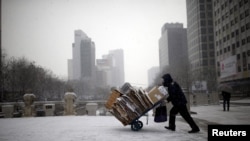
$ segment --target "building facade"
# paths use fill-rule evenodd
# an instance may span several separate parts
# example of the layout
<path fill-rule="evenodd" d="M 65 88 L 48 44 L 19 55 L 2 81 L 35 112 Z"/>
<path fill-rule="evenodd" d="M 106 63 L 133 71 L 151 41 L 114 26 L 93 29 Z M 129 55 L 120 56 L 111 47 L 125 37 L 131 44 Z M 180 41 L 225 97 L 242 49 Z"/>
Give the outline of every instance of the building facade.
<path fill-rule="evenodd" d="M 250 95 L 250 87 L 249 89 L 250 83 L 250 0 L 213 0 L 214 28 L 215 44 L 215 48 L 216 62 L 218 83 L 223 84 L 225 83 L 233 87 L 234 95 Z"/>
<path fill-rule="evenodd" d="M 159 40 L 159 56 L 160 72 L 163 73 L 171 73 L 175 80 L 176 80 L 180 83 L 185 87 L 188 87 L 186 86 L 187 76 L 187 65 L 188 61 L 187 56 L 187 33 L 185 28 L 183 28 L 183 24 L 179 23 L 168 23 L 164 24 L 161 30 L 161 36 Z"/>
<path fill-rule="evenodd" d="M 187 12 L 187 35 L 188 49 L 189 71 L 189 80 L 192 85 L 192 92 L 208 92 L 215 91 L 217 85 L 216 76 L 215 53 L 214 41 L 213 22 L 213 9 L 212 0 L 186 0 Z"/>
<path fill-rule="evenodd" d="M 91 38 L 88 37 L 83 31 L 79 30 L 75 30 L 74 35 L 74 42 L 72 45 L 72 60 L 69 60 L 68 63 L 69 71 L 69 75 L 68 75 L 71 80 L 80 80 L 94 82 L 95 78 L 95 46 L 94 42 L 92 42 Z"/>

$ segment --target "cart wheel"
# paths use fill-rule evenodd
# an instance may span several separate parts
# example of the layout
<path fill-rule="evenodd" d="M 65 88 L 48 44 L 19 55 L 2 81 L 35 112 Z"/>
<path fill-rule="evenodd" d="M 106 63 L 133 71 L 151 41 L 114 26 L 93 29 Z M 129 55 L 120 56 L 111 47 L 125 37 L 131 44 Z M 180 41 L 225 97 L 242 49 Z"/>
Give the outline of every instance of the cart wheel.
<path fill-rule="evenodd" d="M 136 121 L 132 123 L 131 124 L 131 130 L 135 131 L 139 131 L 143 126 L 143 123 L 142 122 L 138 120 L 139 121 Z"/>
<path fill-rule="evenodd" d="M 137 123 L 138 124 L 140 129 L 143 127 L 143 122 L 138 120 Z"/>

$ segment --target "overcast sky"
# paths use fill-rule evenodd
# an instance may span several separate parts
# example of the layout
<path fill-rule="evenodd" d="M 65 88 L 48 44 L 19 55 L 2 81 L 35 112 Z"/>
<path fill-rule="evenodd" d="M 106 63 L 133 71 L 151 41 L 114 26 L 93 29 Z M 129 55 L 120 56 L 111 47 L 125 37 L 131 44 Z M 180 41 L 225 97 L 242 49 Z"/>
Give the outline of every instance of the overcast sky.
<path fill-rule="evenodd" d="M 148 83 L 147 74 L 148 69 L 154 66 L 159 66 L 158 45 L 158 41 L 161 35 L 161 29 L 164 23 L 183 23 L 186 28 L 186 0 L 2 0 L 2 44 L 3 50 L 8 56 L 23 57 L 23 56 L 41 66 L 52 71 L 56 75 L 63 78 L 67 78 L 67 59 L 72 59 L 72 44 L 74 41 L 74 30 L 80 29 L 88 35 L 96 45 L 96 59 L 100 59 L 103 54 L 108 54 L 109 50 L 120 49 L 124 49 L 125 73 L 125 81 L 135 85 L 144 84 L 141 86 L 146 87 Z"/>

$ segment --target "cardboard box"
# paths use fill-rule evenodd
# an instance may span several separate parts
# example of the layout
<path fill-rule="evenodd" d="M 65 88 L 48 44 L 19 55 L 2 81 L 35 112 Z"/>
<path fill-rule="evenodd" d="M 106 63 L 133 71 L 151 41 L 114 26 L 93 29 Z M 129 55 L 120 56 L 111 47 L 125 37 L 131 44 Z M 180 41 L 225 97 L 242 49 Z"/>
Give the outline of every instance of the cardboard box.
<path fill-rule="evenodd" d="M 162 93 L 161 89 L 163 88 L 158 86 L 157 86 L 153 88 L 148 92 L 148 94 L 147 95 L 153 104 L 154 104 L 163 99 L 166 98 L 167 93 L 166 95 L 166 93 Z"/>
<path fill-rule="evenodd" d="M 117 98 L 121 96 L 121 93 L 117 90 L 113 90 L 105 105 L 105 106 L 107 109 L 111 109 L 114 103 L 115 103 Z"/>

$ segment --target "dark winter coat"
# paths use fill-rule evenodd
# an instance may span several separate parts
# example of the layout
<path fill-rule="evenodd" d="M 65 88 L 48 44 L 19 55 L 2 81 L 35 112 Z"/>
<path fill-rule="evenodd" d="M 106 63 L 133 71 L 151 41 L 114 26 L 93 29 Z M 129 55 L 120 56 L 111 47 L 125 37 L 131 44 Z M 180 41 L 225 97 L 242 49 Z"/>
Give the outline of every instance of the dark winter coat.
<path fill-rule="evenodd" d="M 187 103 L 186 97 L 185 96 L 181 88 L 178 83 L 174 82 L 172 82 L 170 86 L 169 84 L 168 90 L 169 96 L 167 99 L 169 101 L 171 101 L 174 106 L 179 106 L 186 105 Z"/>
<path fill-rule="evenodd" d="M 169 101 L 171 101 L 174 106 L 182 106 L 187 104 L 187 101 L 185 96 L 181 88 L 177 82 L 174 82 L 170 74 L 166 74 L 163 76 L 162 77 L 164 81 L 163 80 L 163 85 L 168 88 L 169 97 L 166 99 Z"/>
<path fill-rule="evenodd" d="M 222 95 L 224 100 L 229 100 L 231 98 L 231 94 L 229 92 L 223 91 L 222 90 Z"/>

